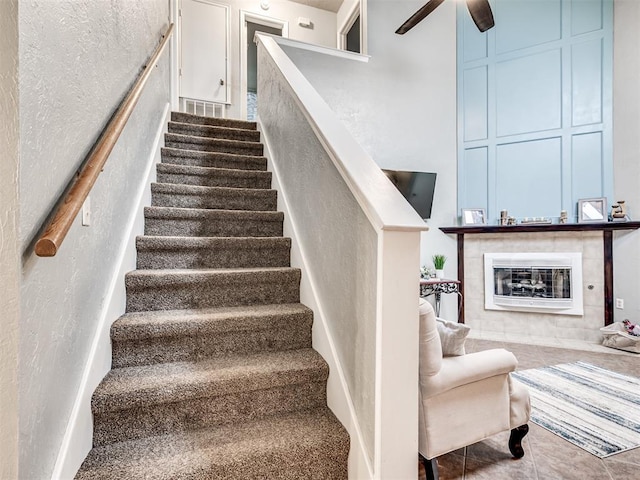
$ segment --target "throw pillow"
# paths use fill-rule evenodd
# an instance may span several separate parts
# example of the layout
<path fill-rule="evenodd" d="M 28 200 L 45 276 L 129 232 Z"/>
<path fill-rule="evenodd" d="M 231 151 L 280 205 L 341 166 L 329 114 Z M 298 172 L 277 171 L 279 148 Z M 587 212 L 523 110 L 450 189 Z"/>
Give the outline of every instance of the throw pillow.
<path fill-rule="evenodd" d="M 465 344 L 466 338 L 470 330 L 470 327 L 464 324 L 448 321 L 438 318 L 437 319 L 437 327 L 441 342 L 443 354 L 445 356 L 456 356 L 465 355 Z"/>

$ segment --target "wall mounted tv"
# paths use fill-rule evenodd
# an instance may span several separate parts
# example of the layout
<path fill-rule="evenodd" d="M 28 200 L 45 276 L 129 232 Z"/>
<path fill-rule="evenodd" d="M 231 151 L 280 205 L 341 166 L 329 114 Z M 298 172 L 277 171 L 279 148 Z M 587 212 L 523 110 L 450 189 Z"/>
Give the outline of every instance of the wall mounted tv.
<path fill-rule="evenodd" d="M 430 219 L 434 194 L 436 177 L 436 173 L 420 172 L 389 170 L 383 169 L 383 171 L 411 205 L 423 219 Z"/>

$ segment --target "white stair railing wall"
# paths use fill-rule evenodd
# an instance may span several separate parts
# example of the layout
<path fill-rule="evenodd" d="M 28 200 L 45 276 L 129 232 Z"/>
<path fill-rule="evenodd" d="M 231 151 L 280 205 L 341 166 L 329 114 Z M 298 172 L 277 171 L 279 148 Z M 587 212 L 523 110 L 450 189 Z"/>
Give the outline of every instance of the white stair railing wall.
<path fill-rule="evenodd" d="M 418 420 L 418 307 L 420 235 L 427 227 L 369 156 L 353 138 L 318 94 L 280 47 L 277 38 L 258 34 L 258 122 L 279 196 L 278 209 L 285 212 L 285 235 L 292 237 L 292 266 L 302 267 L 301 301 L 314 309 L 313 345 L 329 364 L 328 404 L 350 433 L 349 478 L 417 478 Z"/>

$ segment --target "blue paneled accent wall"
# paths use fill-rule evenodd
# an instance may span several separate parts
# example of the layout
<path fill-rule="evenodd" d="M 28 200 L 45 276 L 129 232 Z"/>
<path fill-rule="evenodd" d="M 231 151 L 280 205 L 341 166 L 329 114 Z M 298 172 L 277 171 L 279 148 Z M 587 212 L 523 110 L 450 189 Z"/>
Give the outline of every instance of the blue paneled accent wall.
<path fill-rule="evenodd" d="M 558 217 L 561 210 L 568 210 L 570 218 L 576 215 L 578 198 L 607 197 L 611 206 L 613 187 L 612 152 L 612 72 L 613 0 L 491 0 L 496 26 L 487 32 L 480 34 L 461 1 L 458 9 L 458 208 L 486 208 L 489 223 L 496 223 L 502 209 L 517 217 Z"/>

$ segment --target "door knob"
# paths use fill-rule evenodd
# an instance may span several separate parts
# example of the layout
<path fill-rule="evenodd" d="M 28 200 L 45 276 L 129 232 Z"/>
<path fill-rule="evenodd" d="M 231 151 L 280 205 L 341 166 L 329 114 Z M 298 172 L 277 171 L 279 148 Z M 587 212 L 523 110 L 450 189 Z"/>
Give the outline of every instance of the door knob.
<path fill-rule="evenodd" d="M 224 86 L 224 82 L 225 83 L 223 79 L 219 79 L 221 80 L 219 82 L 220 86 Z"/>

